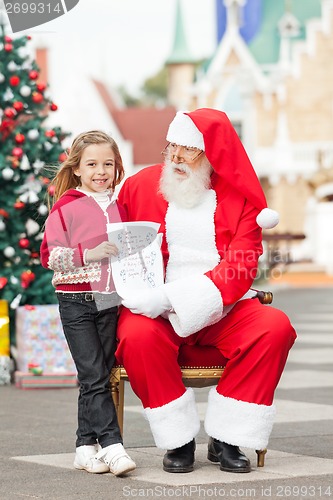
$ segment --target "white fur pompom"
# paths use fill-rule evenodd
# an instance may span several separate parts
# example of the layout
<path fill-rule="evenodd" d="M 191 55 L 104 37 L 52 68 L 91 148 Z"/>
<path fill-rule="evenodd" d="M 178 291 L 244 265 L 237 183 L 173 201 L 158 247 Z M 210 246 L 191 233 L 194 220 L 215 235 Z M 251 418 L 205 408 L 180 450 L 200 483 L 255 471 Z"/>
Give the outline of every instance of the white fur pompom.
<path fill-rule="evenodd" d="M 275 227 L 279 222 L 279 216 L 278 212 L 268 208 L 264 208 L 258 215 L 256 219 L 257 224 L 264 229 L 270 229 Z"/>

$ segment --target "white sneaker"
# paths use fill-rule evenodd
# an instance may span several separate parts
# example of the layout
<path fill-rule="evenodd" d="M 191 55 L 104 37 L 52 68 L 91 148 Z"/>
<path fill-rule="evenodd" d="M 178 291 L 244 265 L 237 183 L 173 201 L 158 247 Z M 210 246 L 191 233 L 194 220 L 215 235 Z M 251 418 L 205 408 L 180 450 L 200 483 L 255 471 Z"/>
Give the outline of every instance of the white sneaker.
<path fill-rule="evenodd" d="M 96 454 L 96 458 L 104 462 L 108 467 L 111 473 L 117 476 L 125 474 L 135 469 L 136 465 L 134 461 L 129 457 L 121 443 L 118 443 L 104 448 Z"/>
<path fill-rule="evenodd" d="M 102 473 L 109 472 L 109 467 L 102 461 L 95 457 L 98 450 L 97 445 L 82 445 L 84 446 L 77 447 L 74 462 L 74 468 L 81 470 L 85 470 L 91 473 Z"/>

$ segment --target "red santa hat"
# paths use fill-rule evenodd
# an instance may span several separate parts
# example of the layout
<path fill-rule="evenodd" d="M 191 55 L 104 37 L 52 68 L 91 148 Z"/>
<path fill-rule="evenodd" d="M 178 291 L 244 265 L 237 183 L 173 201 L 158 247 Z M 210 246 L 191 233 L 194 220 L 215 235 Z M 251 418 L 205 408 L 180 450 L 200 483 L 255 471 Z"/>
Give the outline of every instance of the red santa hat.
<path fill-rule="evenodd" d="M 243 146 L 233 126 L 225 113 L 221 111 L 209 108 L 203 108 L 190 112 L 178 112 L 168 128 L 167 140 L 183 146 L 194 147 L 204 151 L 215 172 L 225 181 L 242 193 L 251 204 L 258 209 L 259 213 L 256 220 L 258 225 L 264 229 L 274 228 L 279 223 L 279 216 L 277 212 L 268 208 L 266 199 L 258 178 Z"/>

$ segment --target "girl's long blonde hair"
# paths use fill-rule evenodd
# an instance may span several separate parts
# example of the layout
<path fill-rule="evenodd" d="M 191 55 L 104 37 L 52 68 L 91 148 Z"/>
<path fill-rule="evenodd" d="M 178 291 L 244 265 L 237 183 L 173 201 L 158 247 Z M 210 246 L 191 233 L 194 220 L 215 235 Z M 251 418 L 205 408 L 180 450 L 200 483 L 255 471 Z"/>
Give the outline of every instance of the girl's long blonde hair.
<path fill-rule="evenodd" d="M 112 137 L 100 130 L 94 130 L 80 133 L 74 140 L 71 146 L 66 160 L 61 164 L 60 168 L 51 182 L 54 187 L 53 204 L 68 190 L 80 186 L 80 178 L 73 173 L 79 166 L 83 152 L 89 145 L 96 144 L 102 144 L 106 143 L 110 145 L 115 157 L 115 176 L 112 184 L 112 188 L 114 191 L 116 185 L 120 183 L 124 176 L 124 169 L 122 160 L 117 143 L 115 141 Z"/>

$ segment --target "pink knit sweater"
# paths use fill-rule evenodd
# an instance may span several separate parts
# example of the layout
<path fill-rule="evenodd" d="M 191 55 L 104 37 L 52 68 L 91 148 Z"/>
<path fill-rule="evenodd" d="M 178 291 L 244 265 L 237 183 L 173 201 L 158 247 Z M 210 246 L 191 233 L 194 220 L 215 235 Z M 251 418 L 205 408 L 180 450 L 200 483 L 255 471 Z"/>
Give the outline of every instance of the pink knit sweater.
<path fill-rule="evenodd" d="M 57 291 L 86 292 L 96 291 L 103 292 L 110 292 L 115 291 L 109 259 L 104 259 L 100 262 L 93 262 L 85 265 L 83 257 L 85 249 L 92 249 L 107 239 L 106 223 L 126 221 L 125 212 L 117 202 L 112 202 L 104 212 L 96 201 L 91 197 L 71 188 L 54 205 L 46 222 L 45 231 L 40 251 L 41 263 L 46 268 L 52 269 L 54 273 L 52 282 Z"/>

